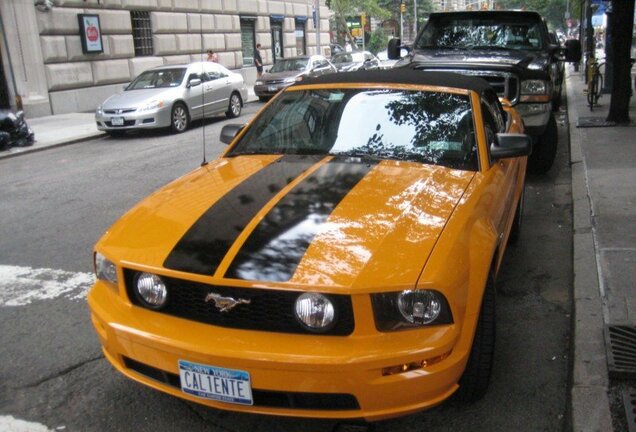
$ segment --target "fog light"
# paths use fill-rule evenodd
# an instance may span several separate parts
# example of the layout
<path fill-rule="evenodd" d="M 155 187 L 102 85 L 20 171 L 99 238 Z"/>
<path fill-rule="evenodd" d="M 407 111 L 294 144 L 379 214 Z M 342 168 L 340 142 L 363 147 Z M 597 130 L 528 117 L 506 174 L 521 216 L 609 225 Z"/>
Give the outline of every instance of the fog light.
<path fill-rule="evenodd" d="M 327 331 L 334 322 L 335 314 L 335 309 L 331 300 L 324 295 L 319 293 L 304 293 L 297 298 L 295 306 L 295 313 L 298 320 L 308 329 L 312 331 Z"/>
<path fill-rule="evenodd" d="M 165 305 L 167 298 L 167 290 L 165 285 L 159 276 L 145 272 L 137 275 L 135 286 L 138 297 L 145 306 L 154 309 L 158 309 Z"/>

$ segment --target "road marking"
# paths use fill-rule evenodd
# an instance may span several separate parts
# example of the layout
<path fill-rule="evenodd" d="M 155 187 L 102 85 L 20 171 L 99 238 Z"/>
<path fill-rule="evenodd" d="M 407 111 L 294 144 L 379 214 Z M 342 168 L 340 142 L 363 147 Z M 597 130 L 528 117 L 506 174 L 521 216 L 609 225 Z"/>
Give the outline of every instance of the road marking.
<path fill-rule="evenodd" d="M 85 300 L 88 290 L 94 282 L 95 278 L 92 273 L 77 273 L 60 270 L 43 268 L 37 269 L 29 267 L 0 265 L 0 306 L 24 306 L 36 301 L 53 299 L 62 297 L 73 300 Z"/>
<path fill-rule="evenodd" d="M 0 430 L 8 432 L 52 432 L 47 427 L 39 423 L 29 422 L 17 419 L 11 416 L 0 416 Z"/>

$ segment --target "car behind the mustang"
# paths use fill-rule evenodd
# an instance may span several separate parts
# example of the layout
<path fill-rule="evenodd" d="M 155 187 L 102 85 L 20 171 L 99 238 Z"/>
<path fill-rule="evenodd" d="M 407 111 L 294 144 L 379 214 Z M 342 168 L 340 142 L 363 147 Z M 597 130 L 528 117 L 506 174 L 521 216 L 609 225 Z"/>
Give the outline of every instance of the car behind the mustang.
<path fill-rule="evenodd" d="M 482 396 L 488 387 L 495 342 L 495 280 L 507 244 L 520 230 L 526 162 L 531 145 L 517 113 L 478 77 L 401 70 L 328 75 L 296 84 L 279 93 L 248 125 L 224 125 L 221 140 L 232 144 L 221 157 L 172 182 L 137 205 L 111 227 L 95 246 L 96 282 L 88 297 L 94 325 L 108 360 L 125 376 L 171 395 L 221 409 L 273 415 L 378 420 L 433 407 L 455 394 L 469 402 Z"/>

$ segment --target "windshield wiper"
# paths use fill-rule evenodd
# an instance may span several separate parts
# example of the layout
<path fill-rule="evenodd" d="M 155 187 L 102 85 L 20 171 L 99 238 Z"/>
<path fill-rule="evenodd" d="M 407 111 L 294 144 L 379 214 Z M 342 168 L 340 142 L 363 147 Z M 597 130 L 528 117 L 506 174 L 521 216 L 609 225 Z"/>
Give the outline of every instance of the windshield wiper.
<path fill-rule="evenodd" d="M 501 46 L 485 45 L 475 45 L 473 46 L 467 46 L 466 49 L 477 50 L 503 50 L 507 51 L 516 50 L 513 48 Z"/>

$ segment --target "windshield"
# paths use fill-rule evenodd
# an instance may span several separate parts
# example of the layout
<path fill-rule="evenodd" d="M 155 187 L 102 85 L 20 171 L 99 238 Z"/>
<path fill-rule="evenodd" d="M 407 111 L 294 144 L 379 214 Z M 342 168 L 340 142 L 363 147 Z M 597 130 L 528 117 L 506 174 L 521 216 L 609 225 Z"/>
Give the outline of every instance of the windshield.
<path fill-rule="evenodd" d="M 244 154 L 309 154 L 363 157 L 412 161 L 431 164 L 437 164 L 465 170 L 477 170 L 477 161 L 471 105 L 468 96 L 448 93 L 391 89 L 322 89 L 318 90 L 290 91 L 281 94 L 255 119 L 237 145 L 228 153 L 229 157 Z"/>
<path fill-rule="evenodd" d="M 305 70 L 308 62 L 307 57 L 302 59 L 284 59 L 278 60 L 276 64 L 270 69 L 270 73 L 286 72 L 293 71 L 301 71 Z"/>
<path fill-rule="evenodd" d="M 186 70 L 185 68 L 176 68 L 174 69 L 170 69 L 152 70 L 144 72 L 135 79 L 125 90 L 148 89 L 174 87 L 179 86 L 183 80 Z"/>
<path fill-rule="evenodd" d="M 341 53 L 334 56 L 331 58 L 332 63 L 337 64 L 357 62 L 364 62 L 364 57 L 363 53 L 356 53 L 344 52 L 346 53 Z"/>
<path fill-rule="evenodd" d="M 541 50 L 543 46 L 540 22 L 521 16 L 508 19 L 482 17 L 460 16 L 443 16 L 439 17 L 431 17 L 419 39 L 416 48 L 420 49 L 433 48 L 468 49 L 499 49 L 522 50 Z"/>

